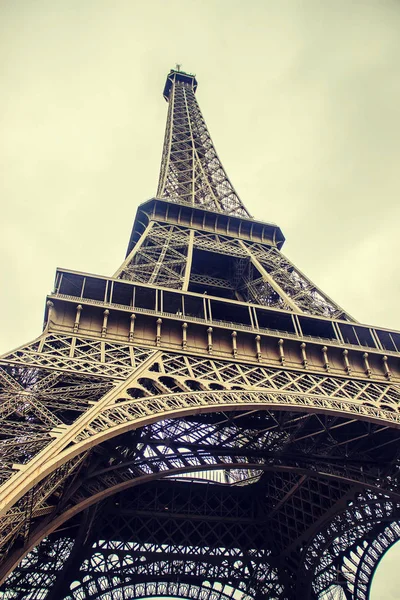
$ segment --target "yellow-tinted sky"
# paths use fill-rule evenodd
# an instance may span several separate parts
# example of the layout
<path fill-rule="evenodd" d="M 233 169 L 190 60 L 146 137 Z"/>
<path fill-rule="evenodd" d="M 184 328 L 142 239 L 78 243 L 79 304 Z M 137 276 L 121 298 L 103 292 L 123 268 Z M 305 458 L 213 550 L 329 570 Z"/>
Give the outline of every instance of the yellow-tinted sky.
<path fill-rule="evenodd" d="M 397 300 L 400 286 L 398 274 L 400 193 L 400 3 L 396 0 L 249 0 L 113 0 L 3 0 L 0 6 L 0 103 L 1 233 L 0 237 L 1 325 L 0 352 L 7 351 L 40 333 L 45 294 L 51 290 L 56 266 L 109 275 L 123 260 L 137 204 L 154 195 L 156 190 L 167 106 L 161 95 L 167 71 L 178 62 L 199 77 L 198 99 L 219 154 L 243 202 L 254 216 L 279 223 L 288 240 L 283 250 L 311 279 L 360 321 L 400 329 Z M 385 599 L 400 598 L 392 593 L 385 589 Z M 382 586 L 372 598 L 382 598 Z"/>

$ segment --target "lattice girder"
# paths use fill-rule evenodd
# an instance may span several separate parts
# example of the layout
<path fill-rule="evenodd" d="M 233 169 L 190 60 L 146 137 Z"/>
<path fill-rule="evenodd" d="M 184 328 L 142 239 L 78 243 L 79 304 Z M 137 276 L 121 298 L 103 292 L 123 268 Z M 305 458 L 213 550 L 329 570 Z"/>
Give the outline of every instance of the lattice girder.
<path fill-rule="evenodd" d="M 221 281 L 229 281 L 221 286 L 204 279 L 204 288 L 218 297 L 221 288 L 229 287 L 233 290 L 232 297 L 236 299 L 240 298 L 257 304 L 326 317 L 352 319 L 346 313 L 303 274 L 274 246 L 241 240 L 235 237 L 202 231 L 201 228 L 186 227 L 170 222 L 163 222 L 151 219 L 144 232 L 115 276 L 131 281 L 158 285 L 168 288 L 185 290 L 189 289 L 198 290 L 195 284 L 202 285 L 197 278 L 209 276 L 213 268 Z M 207 264 L 207 273 L 198 272 L 201 252 L 210 253 Z"/>
<path fill-rule="evenodd" d="M 323 599 L 331 587 L 341 591 L 347 597 L 357 600 L 368 600 L 373 575 L 383 553 L 400 538 L 400 531 L 398 523 L 400 516 L 400 505 L 384 497 L 375 496 L 367 490 L 355 496 L 344 511 L 336 515 L 329 524 L 324 526 L 303 554 L 305 570 L 310 576 L 298 581 L 297 593 L 301 596 L 309 594 L 307 585 L 312 587 L 315 594 Z"/>
<path fill-rule="evenodd" d="M 347 578 L 350 579 L 350 583 L 355 600 L 368 600 L 373 576 L 380 560 L 387 550 L 400 539 L 400 527 L 399 522 L 394 522 L 384 527 L 380 526 L 378 531 L 372 531 L 367 540 L 357 543 L 357 548 L 352 549 L 352 552 L 357 555 L 357 561 L 352 563 L 354 566 L 351 571 L 351 578 L 347 573 Z"/>
<path fill-rule="evenodd" d="M 174 201 L 200 206 L 209 210 L 248 217 L 249 215 L 232 186 L 217 155 L 194 94 L 196 85 L 194 77 L 176 72 L 171 72 L 169 79 L 171 83 L 167 97 L 169 105 L 162 160 L 157 196 Z"/>
<path fill-rule="evenodd" d="M 147 372 L 140 368 L 139 375 L 135 374 L 111 389 L 95 407 L 88 409 L 72 425 L 60 424 L 48 431 L 57 439 L 49 441 L 37 456 L 19 467 L 19 472 L 10 479 L 9 489 L 29 489 L 30 481 L 35 484 L 60 464 L 71 462 L 82 452 L 105 439 L 157 419 L 163 420 L 168 415 L 176 417 L 198 412 L 225 410 L 256 409 L 263 407 L 306 410 L 329 412 L 340 415 L 356 415 L 367 420 L 397 423 L 396 413 L 380 408 L 375 399 L 382 401 L 384 406 L 392 402 L 391 395 L 398 393 L 395 386 L 381 385 L 367 381 L 356 385 L 354 381 L 302 373 L 227 363 L 208 359 L 181 357 L 172 354 L 148 353 L 139 350 L 139 356 L 143 355 L 147 361 Z M 331 476 L 343 478 L 350 482 L 359 481 L 359 474 L 348 465 L 342 471 L 330 468 Z M 20 519 L 20 510 L 10 520 L 6 518 L 5 525 L 14 536 L 16 522 Z M 199 382 L 203 381 L 204 391 L 193 392 L 189 386 L 193 378 Z M 362 483 L 372 485 L 377 475 L 373 469 L 369 480 L 367 470 L 363 473 Z M 306 462 L 301 466 L 287 463 L 287 467 L 308 470 Z M 257 457 L 253 456 L 246 462 L 252 462 L 252 470 L 257 468 Z M 208 466 L 204 461 L 197 466 L 192 464 L 194 471 Z M 20 352 L 11 356 L 24 362 L 24 355 Z M 394 490 L 397 484 L 392 479 L 388 491 Z M 138 390 L 142 397 L 135 400 Z M 172 384 L 173 394 L 168 393 Z M 225 389 L 214 389 L 216 385 Z M 42 475 L 38 478 L 38 468 Z M 29 472 L 34 473 L 31 480 Z M 34 506 L 32 514 L 38 509 Z"/>
<path fill-rule="evenodd" d="M 69 528 L 64 526 L 55 538 L 53 534 L 43 543 L 49 548 L 49 541 L 61 537 L 70 549 L 71 544 L 65 536 L 77 535 L 74 552 L 79 566 L 51 567 L 49 561 L 57 560 L 56 553 L 49 557 L 46 553 L 41 565 L 36 549 L 23 563 L 10 580 L 14 582 L 7 590 L 22 590 L 33 571 L 39 590 L 49 586 L 49 576 L 57 594 L 50 594 L 49 599 L 60 597 L 60 589 L 55 583 L 54 574 L 62 586 L 63 598 L 81 598 L 82 589 L 86 590 L 84 598 L 98 598 L 100 593 L 107 594 L 118 581 L 118 587 L 162 583 L 195 585 L 207 579 L 212 585 L 219 581 L 226 594 L 236 599 L 235 590 L 239 590 L 251 599 L 257 597 L 257 592 L 275 592 L 277 598 L 307 598 L 314 568 L 317 573 L 316 584 L 322 592 L 332 586 L 339 568 L 346 575 L 350 590 L 352 584 L 348 557 L 353 553 L 355 540 L 369 539 L 379 524 L 383 524 L 383 529 L 392 531 L 390 538 L 393 543 L 397 529 L 385 524 L 400 510 L 386 500 L 357 497 L 348 510 L 337 515 L 336 522 L 339 527 L 328 532 L 323 527 L 307 548 L 315 547 L 313 562 L 297 579 L 298 588 L 289 563 L 284 567 L 268 548 L 271 538 L 267 520 L 263 534 L 263 513 L 245 508 L 254 505 L 262 506 L 261 497 L 250 488 L 231 488 L 182 482 L 159 482 L 136 489 L 135 495 L 120 494 L 97 507 L 91 518 L 91 535 L 86 534 L 86 550 L 79 549 L 79 530 L 73 520 Z M 322 541 L 326 549 L 336 536 L 342 536 L 335 543 L 327 561 L 316 557 Z M 7 593 L 2 598 L 20 598 L 24 596 Z M 68 589 L 72 581 L 74 593 L 68 596 Z M 325 585 L 321 586 L 322 571 L 325 570 Z M 263 577 L 257 575 L 257 569 L 262 569 Z M 251 532 L 251 527 L 259 528 L 257 533 Z M 194 570 L 201 575 L 201 580 L 197 579 Z M 225 539 L 223 548 L 217 543 Z M 328 563 L 333 560 L 331 571 Z M 346 587 L 344 577 L 341 585 Z"/>

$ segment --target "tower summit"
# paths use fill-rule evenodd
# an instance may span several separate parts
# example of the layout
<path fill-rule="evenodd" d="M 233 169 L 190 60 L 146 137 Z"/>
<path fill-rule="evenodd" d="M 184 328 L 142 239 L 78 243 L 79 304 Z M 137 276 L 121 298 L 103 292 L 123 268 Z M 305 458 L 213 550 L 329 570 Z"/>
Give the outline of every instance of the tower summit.
<path fill-rule="evenodd" d="M 356 322 L 281 253 L 284 237 L 278 226 L 251 218 L 225 173 L 196 100 L 197 78 L 178 69 L 169 72 L 164 90 L 168 112 L 157 196 L 139 205 L 125 259 L 112 277 L 58 268 L 53 292 L 47 297 L 44 329 L 38 338 L 0 357 L 0 578 L 0 600 L 77 600 L 119 598 L 180 597 L 207 600 L 290 600 L 367 599 L 374 571 L 383 553 L 400 537 L 400 490 L 398 468 L 400 381 L 400 333 Z"/>
<path fill-rule="evenodd" d="M 197 83 L 196 76 L 192 74 L 186 73 L 177 68 L 176 70 L 172 69 L 167 77 L 164 89 L 163 96 L 168 103 L 170 94 L 172 88 L 175 84 L 180 83 L 192 88 L 193 92 L 195 93 L 197 89 Z"/>

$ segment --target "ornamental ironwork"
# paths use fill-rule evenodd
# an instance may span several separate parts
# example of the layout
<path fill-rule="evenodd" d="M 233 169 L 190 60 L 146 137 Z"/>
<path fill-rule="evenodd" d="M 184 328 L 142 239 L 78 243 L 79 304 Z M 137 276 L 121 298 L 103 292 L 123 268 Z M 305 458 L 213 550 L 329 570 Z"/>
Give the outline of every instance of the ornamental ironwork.
<path fill-rule="evenodd" d="M 125 260 L 112 277 L 57 269 L 54 288 L 47 298 L 44 329 L 38 338 L 2 356 L 0 362 L 0 599 L 120 599 L 176 596 L 198 600 L 305 600 L 368 599 L 371 581 L 380 558 L 400 536 L 399 438 L 400 434 L 400 333 L 359 323 L 324 293 L 281 253 L 284 236 L 277 225 L 252 219 L 236 193 L 217 154 L 196 99 L 196 76 L 173 69 L 168 76 L 164 91 L 168 113 L 157 195 L 138 208 Z"/>

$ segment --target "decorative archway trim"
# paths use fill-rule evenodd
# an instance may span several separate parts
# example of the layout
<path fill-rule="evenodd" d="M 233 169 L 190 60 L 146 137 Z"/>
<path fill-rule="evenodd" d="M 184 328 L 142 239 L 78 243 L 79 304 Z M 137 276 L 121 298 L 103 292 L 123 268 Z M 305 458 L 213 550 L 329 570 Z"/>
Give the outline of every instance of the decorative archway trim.
<path fill-rule="evenodd" d="M 128 380 L 110 391 L 102 400 L 70 426 L 61 428 L 55 433 L 56 439 L 26 465 L 16 467 L 19 471 L 4 484 L 0 494 L 0 516 L 5 514 L 7 510 L 33 486 L 67 462 L 87 450 L 109 439 L 131 430 L 145 426 L 167 418 L 179 418 L 196 414 L 223 411 L 258 410 L 277 410 L 309 412 L 321 412 L 346 417 L 351 417 L 391 426 L 396 428 L 400 428 L 400 413 L 363 403 L 362 400 L 340 399 L 307 393 L 284 392 L 264 389 L 247 391 L 243 390 L 213 390 L 194 392 L 174 393 L 145 398 L 118 401 L 130 384 Z"/>

